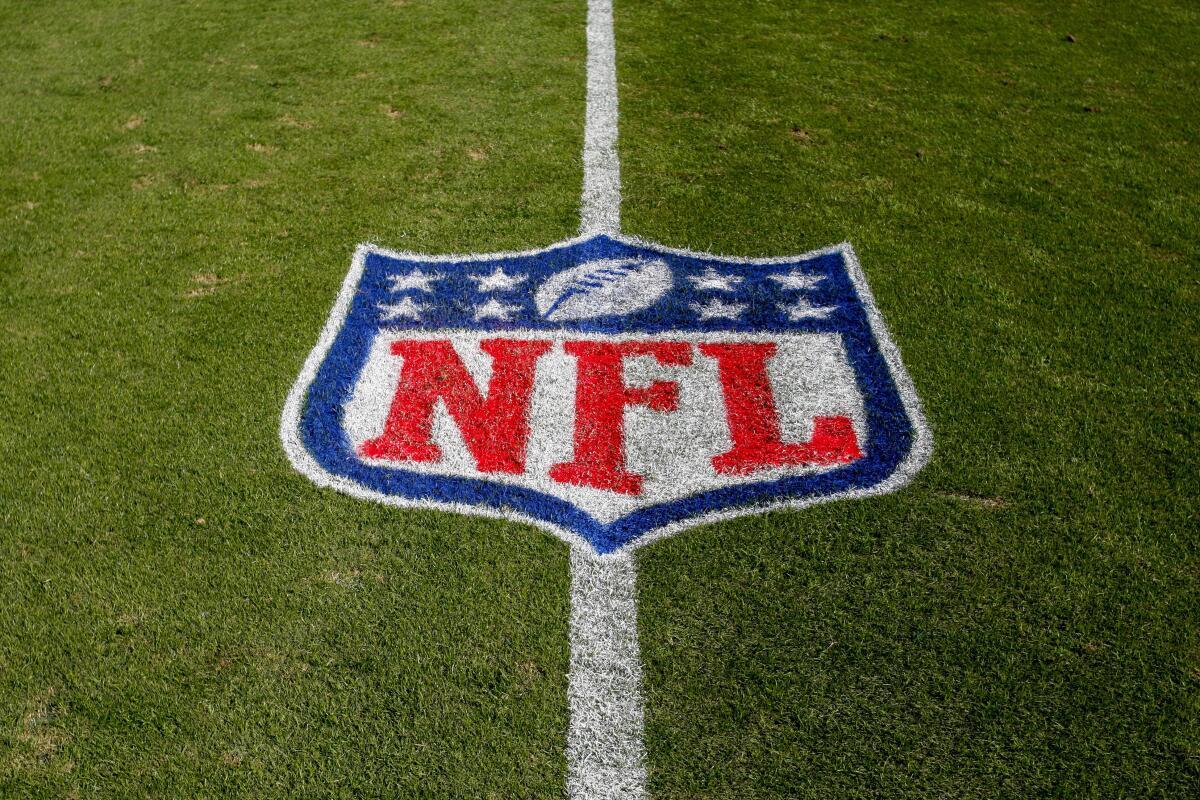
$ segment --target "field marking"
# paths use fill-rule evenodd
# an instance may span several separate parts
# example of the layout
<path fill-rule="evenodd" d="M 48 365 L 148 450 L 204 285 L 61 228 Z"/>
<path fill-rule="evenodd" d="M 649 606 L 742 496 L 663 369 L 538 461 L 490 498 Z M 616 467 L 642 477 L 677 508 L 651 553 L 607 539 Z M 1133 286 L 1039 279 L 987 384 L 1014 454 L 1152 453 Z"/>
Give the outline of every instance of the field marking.
<path fill-rule="evenodd" d="M 580 208 L 582 234 L 619 233 L 621 193 L 619 160 L 617 152 L 618 122 L 618 100 L 612 6 L 612 0 L 589 0 L 586 31 L 587 45 L 587 85 L 583 156 L 583 187 Z"/>
<path fill-rule="evenodd" d="M 647 796 L 643 733 L 644 717 L 637 624 L 635 556 L 628 553 L 620 557 L 597 558 L 592 546 L 571 546 L 570 668 L 568 673 L 567 794 L 570 800 L 641 800 Z M 583 155 L 583 182 L 580 209 L 580 234 L 619 234 L 621 194 L 618 138 L 618 98 L 612 0 L 588 0 L 586 33 L 587 45 L 587 87 Z"/>
<path fill-rule="evenodd" d="M 364 243 L 356 249 L 349 269 L 318 339 L 288 393 L 281 415 L 279 433 L 284 450 L 294 468 L 317 485 L 358 498 L 400 508 L 421 508 L 528 524 L 552 534 L 573 547 L 591 547 L 584 538 L 563 527 L 514 510 L 425 499 L 418 500 L 381 492 L 325 469 L 306 448 L 299 428 L 305 400 L 320 368 L 344 324 L 361 280 L 366 258 L 372 252 L 394 259 L 417 258 L 433 263 L 455 262 L 470 258 L 495 261 L 555 251 L 588 238 L 580 236 L 543 248 L 482 254 L 423 255 Z M 932 436 L 913 385 L 868 286 L 858 260 L 849 242 L 791 256 L 751 258 L 722 257 L 726 262 L 751 266 L 801 261 L 840 252 L 846 260 L 848 271 L 868 316 L 873 333 L 893 377 L 917 436 L 906 458 L 886 480 L 864 488 L 796 499 L 790 498 L 717 510 L 666 525 L 597 558 L 616 558 L 688 529 L 777 510 L 798 510 L 838 500 L 866 498 L 893 492 L 910 482 L 929 460 L 933 449 Z M 703 258 L 711 254 L 656 244 L 629 235 L 613 235 L 618 241 L 667 253 Z"/>
<path fill-rule="evenodd" d="M 629 553 L 616 558 L 598 559 L 589 548 L 571 548 L 571 572 L 570 663 L 568 698 L 571 718 L 567 737 L 568 795 L 573 800 L 609 799 L 638 800 L 646 797 L 646 777 L 643 732 L 644 723 L 636 603 L 636 562 Z"/>

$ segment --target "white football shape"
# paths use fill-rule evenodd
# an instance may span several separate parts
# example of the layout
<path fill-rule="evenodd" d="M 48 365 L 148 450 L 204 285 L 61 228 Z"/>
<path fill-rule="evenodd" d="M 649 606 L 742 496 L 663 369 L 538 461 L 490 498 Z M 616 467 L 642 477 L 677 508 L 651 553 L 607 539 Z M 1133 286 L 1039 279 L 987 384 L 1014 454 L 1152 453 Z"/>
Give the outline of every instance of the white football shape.
<path fill-rule="evenodd" d="M 579 320 L 597 317 L 626 315 L 649 307 L 669 291 L 672 285 L 672 274 L 664 260 L 624 259 L 599 259 L 587 262 L 555 274 L 544 282 L 535 295 L 535 302 L 540 315 L 551 321 Z"/>

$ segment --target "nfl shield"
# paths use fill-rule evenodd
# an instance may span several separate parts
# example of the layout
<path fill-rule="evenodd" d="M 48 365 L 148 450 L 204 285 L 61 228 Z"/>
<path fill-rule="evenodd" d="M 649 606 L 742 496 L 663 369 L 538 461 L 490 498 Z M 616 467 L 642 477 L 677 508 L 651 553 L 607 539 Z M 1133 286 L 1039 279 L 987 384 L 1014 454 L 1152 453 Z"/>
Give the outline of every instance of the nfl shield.
<path fill-rule="evenodd" d="M 357 252 L 322 335 L 288 398 L 282 425 L 283 443 L 294 465 L 319 484 L 380 502 L 526 521 L 606 555 L 707 521 L 895 489 L 921 468 L 930 451 L 930 437 L 914 392 L 849 244 L 789 258 L 737 259 L 678 250 L 618 235 L 592 235 L 531 252 L 427 257 L 363 245 Z"/>

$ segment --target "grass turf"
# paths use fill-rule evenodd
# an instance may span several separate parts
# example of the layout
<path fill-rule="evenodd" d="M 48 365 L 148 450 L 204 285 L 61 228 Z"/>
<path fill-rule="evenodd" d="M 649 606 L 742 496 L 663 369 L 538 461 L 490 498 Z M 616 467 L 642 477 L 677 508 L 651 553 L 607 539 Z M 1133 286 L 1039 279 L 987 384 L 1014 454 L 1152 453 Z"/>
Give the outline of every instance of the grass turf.
<path fill-rule="evenodd" d="M 275 438 L 281 400 L 316 336 L 358 240 L 431 253 L 544 246 L 575 231 L 583 102 L 583 2 L 435 3 L 63 3 L 0 6 L 0 411 L 0 796 L 561 796 L 564 777 L 567 564 L 561 544 L 523 526 L 374 507 L 315 488 L 288 467 Z M 852 240 L 924 400 L 936 434 L 935 460 L 909 489 L 890 497 L 736 521 L 691 532 L 641 551 L 641 614 L 652 794 L 656 797 L 1192 796 L 1200 787 L 1200 562 L 1197 558 L 1197 351 L 1200 16 L 1189 4 L 863 4 L 704 3 L 617 4 L 625 230 L 667 243 L 731 254 L 776 255 Z"/>

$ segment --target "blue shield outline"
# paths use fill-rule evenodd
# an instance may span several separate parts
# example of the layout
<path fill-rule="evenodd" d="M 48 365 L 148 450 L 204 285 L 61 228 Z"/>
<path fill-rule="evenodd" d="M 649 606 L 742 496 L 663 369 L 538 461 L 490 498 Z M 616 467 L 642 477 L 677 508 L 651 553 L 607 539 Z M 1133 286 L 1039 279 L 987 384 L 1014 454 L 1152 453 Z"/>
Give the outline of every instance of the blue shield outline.
<path fill-rule="evenodd" d="M 596 233 L 527 252 L 432 256 L 392 251 L 369 244 L 360 245 L 320 337 L 286 400 L 280 428 L 283 446 L 293 465 L 316 483 L 357 497 L 401 507 L 418 507 L 527 522 L 602 555 L 632 548 L 695 525 L 782 508 L 798 508 L 826 501 L 885 493 L 905 485 L 928 461 L 933 442 L 913 386 L 883 322 L 851 246 L 847 243 L 796 256 L 777 258 L 732 258 L 671 248 L 622 235 Z M 540 331 L 603 334 L 805 333 L 824 332 L 840 334 L 862 398 L 868 433 L 860 460 L 822 472 L 733 485 L 636 510 L 610 523 L 601 523 L 567 501 L 529 488 L 479 478 L 437 475 L 366 463 L 357 456 L 342 427 L 342 411 L 379 330 L 407 327 L 425 332 L 432 330 Z M 772 301 L 754 304 L 744 319 L 698 319 L 684 312 L 700 295 L 680 281 L 668 302 L 625 316 L 549 323 L 531 308 L 508 320 L 474 321 L 469 305 L 447 301 L 432 321 L 382 320 L 378 308 L 389 296 L 387 276 L 420 268 L 464 280 L 471 269 L 501 269 L 529 275 L 529 287 L 562 270 L 594 259 L 654 258 L 666 260 L 674 275 L 693 274 L 708 267 L 733 270 L 766 293 L 767 277 L 796 269 L 824 277 L 811 296 L 819 305 L 837 309 L 826 316 L 790 321 Z"/>

